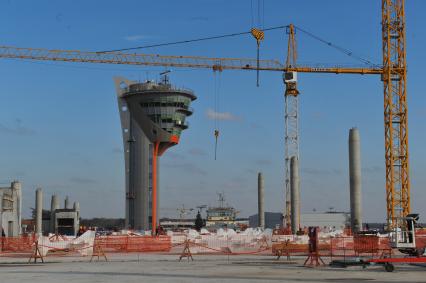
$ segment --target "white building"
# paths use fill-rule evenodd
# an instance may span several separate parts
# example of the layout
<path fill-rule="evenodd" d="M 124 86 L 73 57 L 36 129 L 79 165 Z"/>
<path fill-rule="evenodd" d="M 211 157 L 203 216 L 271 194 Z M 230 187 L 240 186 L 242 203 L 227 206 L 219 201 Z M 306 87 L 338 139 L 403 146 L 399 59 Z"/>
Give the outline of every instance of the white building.
<path fill-rule="evenodd" d="M 350 213 L 344 212 L 329 212 L 331 211 L 323 213 L 307 213 L 301 214 L 301 227 L 306 227 L 315 226 L 319 227 L 323 230 L 329 229 L 333 230 L 337 229 L 342 230 L 346 227 L 350 227 Z"/>
<path fill-rule="evenodd" d="M 11 237 L 18 236 L 21 232 L 21 219 L 22 203 L 22 199 L 21 182 L 15 181 L 11 183 L 10 187 L 0 187 L 0 228 L 4 233 L 5 237 Z"/>
<path fill-rule="evenodd" d="M 327 229 L 334 230 L 339 229 L 343 229 L 346 227 L 350 227 L 350 213 L 344 212 L 339 212 L 329 211 L 327 212 L 319 212 L 305 213 L 301 214 L 300 220 L 300 224 L 301 228 L 309 227 L 311 226 L 315 227 L 319 227 L 324 230 Z M 273 229 L 282 225 L 282 213 L 265 212 L 265 227 Z M 258 215 L 256 214 L 249 217 L 250 227 L 258 227 Z"/>

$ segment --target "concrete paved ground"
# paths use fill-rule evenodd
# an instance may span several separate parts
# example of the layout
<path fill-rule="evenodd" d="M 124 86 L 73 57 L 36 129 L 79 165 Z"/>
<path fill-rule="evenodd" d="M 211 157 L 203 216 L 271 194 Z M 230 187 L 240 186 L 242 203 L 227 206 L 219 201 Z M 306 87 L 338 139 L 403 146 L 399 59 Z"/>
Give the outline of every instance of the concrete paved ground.
<path fill-rule="evenodd" d="M 26 264 L 27 258 L 0 258 L 0 283 L 28 282 L 37 283 L 77 282 L 81 283 L 90 282 L 148 282 L 152 283 L 159 282 L 242 282 L 246 283 L 257 282 L 361 282 L 365 281 L 376 282 L 426 282 L 426 267 L 412 266 L 396 266 L 396 270 L 392 273 L 385 272 L 382 266 L 372 266 L 365 269 L 361 267 L 353 267 L 344 269 L 327 267 L 317 268 L 302 267 L 303 259 L 297 259 L 290 264 L 284 260 L 276 261 L 273 257 L 259 256 L 236 256 L 232 257 L 222 256 L 195 256 L 195 261 L 191 262 L 184 260 L 179 262 L 176 255 L 139 255 L 135 254 L 119 255 L 109 255 L 109 262 L 89 262 L 90 258 L 72 257 L 48 257 L 45 264 Z"/>

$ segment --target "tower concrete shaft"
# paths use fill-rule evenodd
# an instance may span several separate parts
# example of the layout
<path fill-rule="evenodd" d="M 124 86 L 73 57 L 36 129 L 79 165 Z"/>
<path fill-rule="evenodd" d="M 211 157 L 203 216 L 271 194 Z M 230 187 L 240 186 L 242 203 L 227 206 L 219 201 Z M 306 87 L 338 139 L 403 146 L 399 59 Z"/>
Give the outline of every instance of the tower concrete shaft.
<path fill-rule="evenodd" d="M 43 200 L 43 195 L 41 187 L 36 189 L 35 208 L 35 216 L 36 214 L 35 221 L 35 231 L 38 235 L 42 234 L 42 220 Z"/>
<path fill-rule="evenodd" d="M 259 172 L 258 175 L 258 214 L 259 224 L 258 222 L 259 227 L 263 228 L 264 230 L 265 226 L 265 220 L 264 201 L 264 183 L 263 174 Z"/>
<path fill-rule="evenodd" d="M 292 234 L 296 234 L 300 227 L 300 186 L 299 169 L 299 165 L 297 157 L 293 156 L 290 161 L 290 175 L 291 197 L 291 224 Z"/>
<path fill-rule="evenodd" d="M 361 172 L 361 168 L 360 137 L 359 132 L 357 128 L 352 128 L 349 132 L 349 165 L 350 187 L 350 203 L 351 223 L 351 227 L 353 232 L 359 232 L 362 228 L 362 200 L 361 191 L 362 185 Z"/>
<path fill-rule="evenodd" d="M 123 132 L 123 135 L 125 152 L 126 188 L 126 215 L 125 222 L 126 228 L 148 230 L 151 228 L 149 218 L 151 215 L 150 207 L 152 204 L 150 197 L 150 193 L 152 189 L 152 145 L 134 119 L 129 116 L 129 132 Z"/>

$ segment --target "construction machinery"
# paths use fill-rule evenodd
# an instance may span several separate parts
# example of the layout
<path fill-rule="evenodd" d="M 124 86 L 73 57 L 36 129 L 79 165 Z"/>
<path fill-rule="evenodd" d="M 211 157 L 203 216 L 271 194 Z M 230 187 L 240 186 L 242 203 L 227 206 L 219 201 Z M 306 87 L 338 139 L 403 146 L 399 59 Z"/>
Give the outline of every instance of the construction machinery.
<path fill-rule="evenodd" d="M 386 271 L 390 272 L 394 271 L 394 264 L 426 264 L 426 256 L 424 256 L 425 250 L 425 238 L 423 234 L 417 235 L 421 231 L 418 226 L 417 222 L 419 218 L 419 214 L 409 214 L 405 217 L 397 218 L 394 219 L 394 226 L 389 235 L 390 248 L 397 250 L 401 253 L 407 255 L 403 257 L 398 256 L 394 257 L 391 255 L 378 258 L 373 258 L 360 263 L 364 265 L 369 264 L 383 264 Z"/>
<path fill-rule="evenodd" d="M 419 214 L 410 214 L 405 217 L 395 219 L 396 225 L 390 233 L 390 244 L 393 249 L 398 249 L 401 253 L 408 254 L 414 256 L 418 256 L 422 255 L 425 251 L 425 247 L 422 245 L 417 245 L 416 240 L 416 234 L 417 222 L 419 218 Z"/>
<path fill-rule="evenodd" d="M 290 74 L 303 73 L 366 74 L 380 75 L 384 89 L 384 115 L 385 137 L 386 193 L 388 228 L 396 227 L 396 219 L 407 216 L 410 212 L 410 189 L 409 166 L 408 133 L 407 85 L 405 8 L 405 0 L 381 0 L 382 6 L 382 45 L 383 57 L 382 66 L 372 66 L 356 68 L 334 67 L 321 67 L 284 65 L 276 60 L 269 60 L 230 58 L 215 58 L 188 56 L 167 56 L 140 54 L 131 54 L 120 52 L 89 52 L 66 50 L 52 50 L 46 49 L 24 48 L 5 46 L 0 46 L 0 58 L 12 58 L 36 60 L 95 63 L 137 65 L 148 66 L 182 67 L 189 68 L 208 68 L 214 70 L 239 70 L 276 71 L 284 73 L 288 79 Z M 263 38 L 259 37 L 258 43 Z"/>

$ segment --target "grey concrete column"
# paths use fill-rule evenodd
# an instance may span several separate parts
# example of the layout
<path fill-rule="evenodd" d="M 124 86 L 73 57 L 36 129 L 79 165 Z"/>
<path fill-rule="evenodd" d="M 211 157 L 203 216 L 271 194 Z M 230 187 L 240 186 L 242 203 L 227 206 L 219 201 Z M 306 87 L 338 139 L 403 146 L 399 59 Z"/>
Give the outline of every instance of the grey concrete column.
<path fill-rule="evenodd" d="M 40 235 L 41 233 L 42 235 L 42 220 L 43 200 L 43 195 L 42 190 L 41 188 L 37 188 L 36 191 L 36 197 L 35 206 L 36 214 L 35 223 L 36 221 L 35 230 L 36 234 Z"/>
<path fill-rule="evenodd" d="M 73 208 L 77 213 L 77 218 L 80 219 L 80 207 L 79 202 L 74 202 L 73 207 Z"/>
<path fill-rule="evenodd" d="M 265 227 L 265 220 L 264 201 L 264 184 L 263 175 L 260 171 L 258 174 L 258 221 L 258 226 L 264 229 Z"/>
<path fill-rule="evenodd" d="M 64 202 L 64 207 L 65 209 L 69 209 L 70 208 L 69 205 L 69 198 L 70 197 L 66 196 Z"/>
<path fill-rule="evenodd" d="M 351 223 L 351 227 L 353 232 L 359 232 L 362 228 L 362 215 L 361 192 L 362 183 L 361 176 L 361 164 L 360 141 L 360 137 L 359 132 L 357 128 L 352 128 L 349 132 L 349 165 L 350 187 L 350 201 Z"/>
<path fill-rule="evenodd" d="M 18 221 L 17 225 L 13 225 L 17 228 L 14 228 L 13 235 L 17 235 L 22 233 L 21 226 L 22 228 L 22 184 L 18 181 L 13 181 L 11 186 L 13 190 L 16 194 L 17 198 L 16 209 L 17 213 Z"/>
<path fill-rule="evenodd" d="M 79 202 L 74 202 L 73 207 L 74 211 L 76 211 L 77 217 L 76 216 L 76 221 L 74 223 L 74 230 L 75 234 L 77 234 L 79 230 L 80 224 L 80 207 Z"/>
<path fill-rule="evenodd" d="M 51 200 L 51 210 L 50 227 L 50 233 L 55 233 L 56 231 L 56 220 L 55 213 L 58 208 L 59 210 L 59 200 L 57 195 L 55 194 L 53 194 Z"/>
<path fill-rule="evenodd" d="M 296 156 L 292 156 L 290 160 L 290 177 L 291 199 L 291 222 L 292 234 L 296 234 L 299 229 L 300 225 L 300 184 L 298 159 Z"/>

